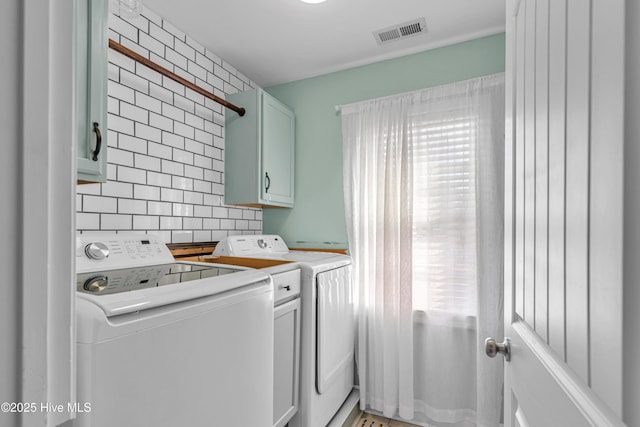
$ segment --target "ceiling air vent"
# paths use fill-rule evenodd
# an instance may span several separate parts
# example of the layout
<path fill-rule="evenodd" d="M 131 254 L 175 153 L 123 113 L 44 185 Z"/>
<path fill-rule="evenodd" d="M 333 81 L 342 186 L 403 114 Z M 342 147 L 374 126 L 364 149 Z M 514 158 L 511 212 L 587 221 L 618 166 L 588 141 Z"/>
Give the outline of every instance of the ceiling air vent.
<path fill-rule="evenodd" d="M 385 44 L 392 41 L 427 33 L 426 25 L 426 21 L 424 17 L 414 20 L 382 29 L 374 32 L 373 34 L 376 40 L 379 45 Z"/>

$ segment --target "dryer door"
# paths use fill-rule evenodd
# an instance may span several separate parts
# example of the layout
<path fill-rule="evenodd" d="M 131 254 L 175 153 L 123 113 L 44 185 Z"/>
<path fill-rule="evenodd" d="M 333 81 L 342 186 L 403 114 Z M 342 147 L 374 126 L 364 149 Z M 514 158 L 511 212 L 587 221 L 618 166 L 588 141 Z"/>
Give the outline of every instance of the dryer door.
<path fill-rule="evenodd" d="M 355 319 L 353 289 L 350 265 L 317 274 L 317 343 L 316 356 L 317 360 L 316 383 L 317 392 L 321 394 L 329 388 L 334 381 L 342 375 L 351 375 L 350 366 L 354 363 L 355 333 Z"/>

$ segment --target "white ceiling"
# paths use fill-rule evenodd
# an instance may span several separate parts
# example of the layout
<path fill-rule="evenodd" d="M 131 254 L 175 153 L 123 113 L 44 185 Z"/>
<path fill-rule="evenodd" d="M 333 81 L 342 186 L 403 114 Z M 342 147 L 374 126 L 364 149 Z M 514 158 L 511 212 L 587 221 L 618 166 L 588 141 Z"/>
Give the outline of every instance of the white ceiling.
<path fill-rule="evenodd" d="M 221 57 L 259 85 L 264 87 L 297 80 L 422 51 L 504 31 L 505 15 L 505 0 L 329 0 L 320 4 L 306 4 L 296 0 L 143 0 L 143 4 Z M 428 33 L 395 41 L 379 47 L 372 35 L 373 31 L 425 16 Z"/>

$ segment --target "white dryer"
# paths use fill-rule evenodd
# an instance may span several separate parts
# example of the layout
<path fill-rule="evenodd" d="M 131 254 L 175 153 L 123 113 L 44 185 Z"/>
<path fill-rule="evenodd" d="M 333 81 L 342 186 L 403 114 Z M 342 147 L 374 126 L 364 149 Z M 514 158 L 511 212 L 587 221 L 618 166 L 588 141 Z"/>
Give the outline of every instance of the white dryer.
<path fill-rule="evenodd" d="M 338 412 L 350 411 L 352 407 L 340 409 L 344 406 L 354 406 L 352 399 L 346 402 L 354 386 L 355 319 L 354 292 L 351 270 L 351 257 L 329 252 L 291 251 L 279 235 L 246 235 L 242 236 L 229 236 L 217 244 L 213 255 L 273 259 L 300 262 L 302 271 L 301 284 L 302 306 L 300 380 L 300 409 L 288 424 L 292 427 L 326 427 Z"/>

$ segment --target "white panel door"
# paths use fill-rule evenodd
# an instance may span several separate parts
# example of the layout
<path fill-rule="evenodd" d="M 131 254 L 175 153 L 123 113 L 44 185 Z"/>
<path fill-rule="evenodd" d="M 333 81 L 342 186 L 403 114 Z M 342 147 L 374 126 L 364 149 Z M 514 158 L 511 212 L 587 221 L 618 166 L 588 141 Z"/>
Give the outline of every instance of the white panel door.
<path fill-rule="evenodd" d="M 624 30 L 624 0 L 508 0 L 507 5 L 507 43 L 505 221 L 505 335 L 510 338 L 511 360 L 505 363 L 505 426 L 622 426 L 622 269 Z"/>

